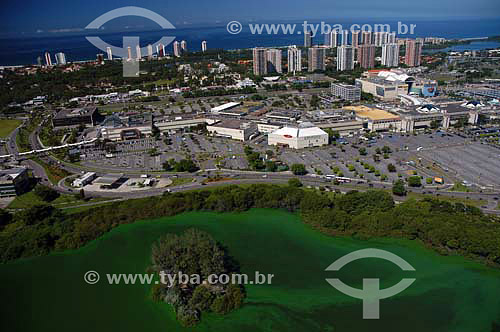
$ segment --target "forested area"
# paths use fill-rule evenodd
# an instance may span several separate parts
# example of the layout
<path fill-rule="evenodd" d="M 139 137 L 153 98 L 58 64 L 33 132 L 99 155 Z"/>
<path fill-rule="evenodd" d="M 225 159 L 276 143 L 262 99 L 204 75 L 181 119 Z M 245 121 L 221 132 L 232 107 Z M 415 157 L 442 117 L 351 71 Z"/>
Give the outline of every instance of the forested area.
<path fill-rule="evenodd" d="M 166 193 L 162 196 L 118 202 L 75 214 L 68 215 L 50 206 L 38 206 L 13 214 L 3 211 L 0 215 L 0 249 L 1 261 L 5 262 L 19 258 L 46 254 L 52 251 L 78 248 L 118 226 L 139 220 L 170 216 L 189 211 L 239 212 L 254 208 L 276 208 L 300 213 L 304 222 L 324 233 L 337 236 L 354 236 L 358 238 L 381 237 L 391 237 L 421 240 L 426 245 L 444 254 L 459 254 L 493 265 L 500 265 L 500 222 L 497 217 L 484 215 L 479 209 L 459 203 L 451 203 L 429 198 L 420 201 L 410 200 L 396 206 L 391 195 L 385 191 L 351 192 L 344 194 L 334 194 L 304 189 L 300 187 L 258 184 L 246 187 L 230 186 L 216 189 L 178 193 Z"/>
<path fill-rule="evenodd" d="M 185 326 L 192 326 L 199 322 L 203 312 L 214 312 L 218 314 L 225 314 L 241 307 L 245 294 L 243 285 L 232 283 L 210 282 L 211 275 L 221 276 L 239 272 L 239 265 L 229 254 L 227 250 L 207 233 L 196 229 L 189 229 L 179 235 L 175 234 L 167 234 L 154 243 L 152 249 L 152 268 L 160 277 L 161 283 L 155 284 L 152 290 L 154 300 L 167 302 L 173 306 L 178 320 Z M 188 281 L 179 279 L 179 273 L 190 277 Z M 171 280 L 161 280 L 162 275 L 169 275 Z"/>

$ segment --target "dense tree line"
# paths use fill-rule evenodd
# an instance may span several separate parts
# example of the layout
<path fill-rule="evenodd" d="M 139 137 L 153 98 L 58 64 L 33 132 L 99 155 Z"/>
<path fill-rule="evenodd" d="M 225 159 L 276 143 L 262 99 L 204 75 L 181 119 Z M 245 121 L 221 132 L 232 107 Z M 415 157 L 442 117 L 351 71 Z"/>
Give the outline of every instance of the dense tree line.
<path fill-rule="evenodd" d="M 327 234 L 366 237 L 377 237 L 388 236 L 419 240 L 442 253 L 456 253 L 498 265 L 500 261 L 500 221 L 494 217 L 483 215 L 479 209 L 459 203 L 454 204 L 430 198 L 419 201 L 409 200 L 396 206 L 390 194 L 384 191 L 352 192 L 334 195 L 293 186 L 266 185 L 260 184 L 247 187 L 231 186 L 209 190 L 178 193 L 167 193 L 161 197 L 154 197 L 118 202 L 76 214 L 66 215 L 49 206 L 37 206 L 9 216 L 2 215 L 3 230 L 0 234 L 0 258 L 4 262 L 22 257 L 42 255 L 54 250 L 78 248 L 121 224 L 131 223 L 137 220 L 175 215 L 187 211 L 215 211 L 220 212 L 243 211 L 253 208 L 276 208 L 300 212 L 304 222 Z"/>

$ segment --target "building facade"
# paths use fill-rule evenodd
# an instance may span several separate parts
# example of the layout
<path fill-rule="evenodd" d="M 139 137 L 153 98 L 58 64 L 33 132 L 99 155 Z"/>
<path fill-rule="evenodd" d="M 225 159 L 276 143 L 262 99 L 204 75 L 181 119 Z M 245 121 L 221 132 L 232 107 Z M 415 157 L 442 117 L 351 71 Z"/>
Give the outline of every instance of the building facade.
<path fill-rule="evenodd" d="M 267 75 L 267 53 L 265 48 L 259 48 L 259 47 L 253 49 L 253 74 L 257 76 Z"/>
<path fill-rule="evenodd" d="M 410 39 L 406 41 L 406 43 L 405 64 L 410 67 L 420 66 L 421 62 L 421 60 L 422 44 L 412 39 Z"/>
<path fill-rule="evenodd" d="M 291 73 L 301 72 L 302 70 L 302 63 L 301 50 L 294 45 L 288 48 L 288 72 Z"/>
<path fill-rule="evenodd" d="M 313 47 L 308 49 L 308 70 L 309 72 L 313 72 L 317 70 L 325 70 L 325 48 Z"/>
<path fill-rule="evenodd" d="M 352 85 L 348 85 L 339 83 L 333 83 L 332 81 L 331 86 L 331 93 L 335 96 L 344 100 L 349 101 L 359 101 L 361 98 L 361 89 L 358 87 Z"/>
<path fill-rule="evenodd" d="M 373 45 L 362 45 L 357 48 L 358 54 L 358 62 L 362 68 L 371 68 L 375 67 L 375 46 Z"/>
<path fill-rule="evenodd" d="M 392 44 L 387 44 L 382 47 L 382 65 L 388 67 L 395 67 L 399 66 L 399 45 L 395 43 L 390 43 Z"/>
<path fill-rule="evenodd" d="M 341 46 L 337 48 L 337 70 L 339 71 L 352 70 L 354 69 L 354 48 L 351 46 Z"/>

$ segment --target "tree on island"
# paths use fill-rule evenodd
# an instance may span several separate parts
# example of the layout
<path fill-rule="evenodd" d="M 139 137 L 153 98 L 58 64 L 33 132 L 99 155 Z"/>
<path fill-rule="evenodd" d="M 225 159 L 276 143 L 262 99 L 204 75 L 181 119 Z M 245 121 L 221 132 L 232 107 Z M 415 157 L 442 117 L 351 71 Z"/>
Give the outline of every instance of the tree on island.
<path fill-rule="evenodd" d="M 165 301 L 173 306 L 178 320 L 185 326 L 193 326 L 199 322 L 202 312 L 211 311 L 220 314 L 225 314 L 241 307 L 245 294 L 244 289 L 241 285 L 235 284 L 209 283 L 209 275 L 219 275 L 225 274 L 230 275 L 238 270 L 238 264 L 228 255 L 227 250 L 214 240 L 208 233 L 195 229 L 189 229 L 180 235 L 168 234 L 159 239 L 152 247 L 152 269 L 159 274 L 163 273 L 169 275 L 177 276 L 181 273 L 192 277 L 196 276 L 197 282 L 182 282 L 177 277 L 172 284 L 166 285 L 162 284 L 153 286 L 153 298 L 158 301 Z"/>

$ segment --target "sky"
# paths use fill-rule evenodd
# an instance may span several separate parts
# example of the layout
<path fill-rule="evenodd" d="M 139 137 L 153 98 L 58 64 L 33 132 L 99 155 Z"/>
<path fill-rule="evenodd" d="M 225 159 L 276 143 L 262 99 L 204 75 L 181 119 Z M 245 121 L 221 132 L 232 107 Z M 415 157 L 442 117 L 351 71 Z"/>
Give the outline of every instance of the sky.
<path fill-rule="evenodd" d="M 90 22 L 107 11 L 125 6 L 137 6 L 149 9 L 163 16 L 177 27 L 207 24 L 205 25 L 226 24 L 229 20 L 249 21 L 265 21 L 280 23 L 287 20 L 365 18 L 377 19 L 381 18 L 412 19 L 456 19 L 461 17 L 490 18 L 500 17 L 500 0 L 417 0 L 413 1 L 397 0 L 247 0 L 144 0 L 140 1 L 134 0 L 125 1 L 121 0 L 26 0 L 24 1 L 3 1 L 0 16 L 0 34 L 11 34 L 41 32 L 54 32 L 83 29 Z M 133 28 L 154 28 L 149 21 L 130 17 L 125 19 L 115 19 L 106 26 L 110 28 L 126 27 Z"/>

